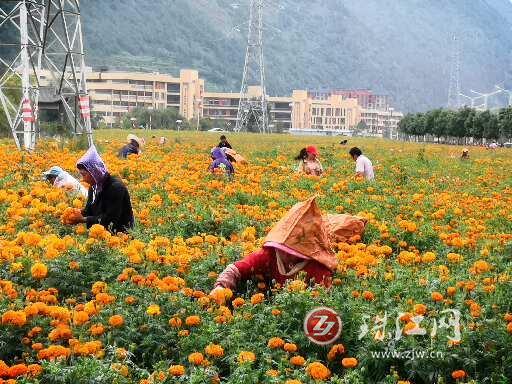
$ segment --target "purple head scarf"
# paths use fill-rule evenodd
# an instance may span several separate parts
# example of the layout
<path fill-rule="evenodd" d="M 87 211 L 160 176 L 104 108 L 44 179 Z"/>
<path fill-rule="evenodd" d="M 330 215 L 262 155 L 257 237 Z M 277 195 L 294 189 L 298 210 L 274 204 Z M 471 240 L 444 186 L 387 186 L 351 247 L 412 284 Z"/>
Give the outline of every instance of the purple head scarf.
<path fill-rule="evenodd" d="M 82 166 L 90 173 L 95 182 L 93 189 L 94 194 L 93 201 L 94 201 L 96 197 L 101 191 L 103 187 L 103 184 L 108 174 L 108 171 L 105 164 L 98 153 L 94 145 L 93 144 L 77 163 L 77 167 Z"/>

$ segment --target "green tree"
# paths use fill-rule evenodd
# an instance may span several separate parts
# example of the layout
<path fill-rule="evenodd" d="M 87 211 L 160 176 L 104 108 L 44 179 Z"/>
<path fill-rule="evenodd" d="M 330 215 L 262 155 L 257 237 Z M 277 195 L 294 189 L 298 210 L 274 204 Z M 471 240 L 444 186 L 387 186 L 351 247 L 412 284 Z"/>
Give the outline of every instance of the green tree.
<path fill-rule="evenodd" d="M 14 106 L 18 106 L 21 100 L 21 81 L 17 76 L 13 76 L 6 82 L 5 89 L 5 93 L 7 97 Z M 8 120 L 3 107 L 0 103 L 0 135 L 10 135 L 10 128 L 8 122 Z"/>
<path fill-rule="evenodd" d="M 499 134 L 502 138 L 507 139 L 508 139 L 512 138 L 512 107 L 508 107 L 503 109 L 499 112 L 498 118 L 498 122 Z"/>

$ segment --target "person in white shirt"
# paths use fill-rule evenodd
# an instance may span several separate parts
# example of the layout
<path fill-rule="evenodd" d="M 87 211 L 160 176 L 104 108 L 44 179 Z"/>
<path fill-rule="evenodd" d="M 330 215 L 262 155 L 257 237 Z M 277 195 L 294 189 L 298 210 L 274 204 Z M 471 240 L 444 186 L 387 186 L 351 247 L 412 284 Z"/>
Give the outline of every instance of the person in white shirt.
<path fill-rule="evenodd" d="M 57 188 L 61 188 L 69 192 L 73 193 L 80 194 L 87 199 L 88 191 L 78 180 L 58 166 L 53 166 L 47 171 L 43 173 L 44 179 Z"/>
<path fill-rule="evenodd" d="M 374 180 L 374 171 L 372 163 L 367 157 L 363 155 L 361 149 L 354 147 L 350 149 L 349 153 L 353 159 L 356 163 L 356 176 L 362 176 L 368 181 Z"/>

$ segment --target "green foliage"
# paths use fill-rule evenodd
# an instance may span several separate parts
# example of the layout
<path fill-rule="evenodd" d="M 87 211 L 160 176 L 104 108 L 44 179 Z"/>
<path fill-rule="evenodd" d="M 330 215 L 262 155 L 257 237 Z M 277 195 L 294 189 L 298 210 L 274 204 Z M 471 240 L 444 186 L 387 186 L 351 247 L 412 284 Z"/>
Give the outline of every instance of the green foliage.
<path fill-rule="evenodd" d="M 452 138 L 463 139 L 472 138 L 478 141 L 484 138 L 488 140 L 495 140 L 499 139 L 506 140 L 512 138 L 512 107 L 504 108 L 495 113 L 488 111 L 479 111 L 466 107 L 457 111 L 450 111 L 441 109 L 437 109 L 424 113 L 408 114 L 399 122 L 399 130 L 406 135 L 425 138 L 425 136 L 431 136 L 437 138 L 438 142 L 443 136 L 445 139 Z"/>
<path fill-rule="evenodd" d="M 191 128 L 190 123 L 183 117 L 179 113 L 177 109 L 171 108 L 155 110 L 144 108 L 137 108 L 123 116 L 121 126 L 125 129 L 131 129 L 135 124 L 135 127 L 139 127 L 157 129 L 170 129 L 177 130 L 179 125 L 179 129 L 186 130 Z M 181 120 L 181 124 L 177 122 Z M 132 121 L 133 118 L 137 120 Z"/>

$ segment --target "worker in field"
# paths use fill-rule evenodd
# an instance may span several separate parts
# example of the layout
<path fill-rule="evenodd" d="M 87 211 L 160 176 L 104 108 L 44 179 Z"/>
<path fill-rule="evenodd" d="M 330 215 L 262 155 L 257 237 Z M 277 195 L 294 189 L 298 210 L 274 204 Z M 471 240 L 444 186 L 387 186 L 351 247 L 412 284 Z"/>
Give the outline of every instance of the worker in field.
<path fill-rule="evenodd" d="M 211 150 L 211 154 L 212 162 L 209 167 L 208 170 L 214 174 L 218 172 L 224 173 L 227 177 L 231 179 L 234 175 L 234 169 L 232 163 L 228 159 L 225 153 L 222 148 L 216 147 Z"/>
<path fill-rule="evenodd" d="M 321 176 L 323 173 L 323 168 L 318 158 L 319 157 L 319 153 L 316 147 L 311 145 L 305 148 L 301 149 L 300 153 L 295 159 L 299 161 L 297 168 L 297 172 L 302 173 L 308 175 Z"/>
<path fill-rule="evenodd" d="M 125 159 L 130 155 L 135 154 L 137 155 L 141 153 L 142 148 L 144 144 L 144 140 L 130 133 L 127 137 L 127 144 L 120 149 L 119 153 L 119 157 Z"/>
<path fill-rule="evenodd" d="M 461 155 L 461 160 L 469 160 L 469 150 L 466 148 L 464 148 Z"/>
<path fill-rule="evenodd" d="M 69 224 L 74 224 L 85 223 L 89 229 L 93 224 L 100 224 L 113 233 L 122 232 L 126 232 L 134 226 L 134 219 L 131 202 L 128 190 L 119 178 L 110 175 L 103 161 L 99 155 L 95 147 L 91 146 L 81 159 L 77 163 L 77 167 L 82 177 L 83 181 L 90 185 L 85 208 L 81 211 L 81 215 L 74 217 L 69 220 Z"/>
<path fill-rule="evenodd" d="M 221 135 L 220 137 L 220 141 L 218 145 L 219 148 L 227 148 L 232 149 L 232 147 L 228 141 L 225 135 Z"/>
<path fill-rule="evenodd" d="M 79 181 L 70 174 L 61 168 L 57 166 L 53 166 L 47 171 L 43 173 L 43 178 L 52 185 L 57 188 L 60 188 L 72 193 L 79 194 L 86 198 L 87 196 L 87 189 L 81 185 Z"/>
<path fill-rule="evenodd" d="M 258 276 L 267 283 L 272 282 L 277 283 L 282 286 L 287 280 L 293 280 L 300 273 L 304 273 L 308 282 L 330 286 L 333 272 L 337 265 L 336 257 L 330 246 L 326 223 L 317 205 L 314 196 L 306 201 L 294 205 L 291 209 L 272 229 L 268 234 L 261 249 L 230 265 L 219 274 L 212 293 L 222 288 L 228 288 L 234 291 L 240 282 L 251 279 Z"/>
<path fill-rule="evenodd" d="M 357 177 L 363 177 L 367 180 L 370 181 L 374 180 L 374 171 L 372 163 L 367 157 L 363 155 L 362 151 L 358 147 L 354 147 L 350 149 L 349 153 L 352 158 L 356 163 L 356 167 L 355 172 Z"/>

